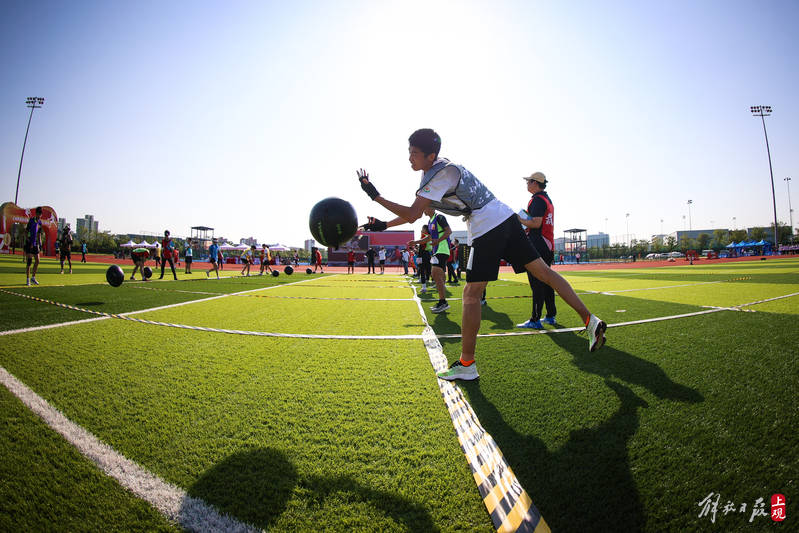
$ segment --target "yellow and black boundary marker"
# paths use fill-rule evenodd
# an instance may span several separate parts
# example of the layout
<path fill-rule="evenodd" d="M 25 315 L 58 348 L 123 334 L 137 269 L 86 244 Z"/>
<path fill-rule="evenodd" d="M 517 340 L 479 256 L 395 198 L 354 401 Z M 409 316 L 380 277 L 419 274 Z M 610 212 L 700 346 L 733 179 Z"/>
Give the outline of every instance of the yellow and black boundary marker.
<path fill-rule="evenodd" d="M 473 475 L 477 487 L 496 530 L 501 533 L 550 533 L 549 527 L 516 477 L 490 434 L 484 429 L 458 386 L 454 382 L 438 379 L 439 388 L 452 421 L 459 442 Z M 438 337 L 428 322 L 415 288 L 411 285 L 420 315 L 425 324 L 422 338 L 433 368 L 436 373 L 445 371 L 449 365 Z"/>
<path fill-rule="evenodd" d="M 458 386 L 451 382 L 439 379 L 438 384 L 462 450 L 466 458 L 481 496 L 494 526 L 498 532 L 539 533 L 550 532 L 549 527 L 516 477 L 490 434 L 484 429 Z M 423 333 L 423 339 L 435 372 L 445 371 L 447 367 L 447 360 L 440 343 L 433 329 L 428 325 Z"/>

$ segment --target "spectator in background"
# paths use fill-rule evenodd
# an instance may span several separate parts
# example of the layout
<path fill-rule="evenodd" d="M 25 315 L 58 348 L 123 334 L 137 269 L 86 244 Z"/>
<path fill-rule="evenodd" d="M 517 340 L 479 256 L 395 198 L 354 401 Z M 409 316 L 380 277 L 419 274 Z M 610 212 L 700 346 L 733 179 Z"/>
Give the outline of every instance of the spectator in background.
<path fill-rule="evenodd" d="M 176 273 L 174 261 L 174 244 L 170 236 L 170 231 L 165 230 L 161 246 L 162 255 L 161 266 L 161 273 L 159 279 L 163 279 L 164 275 L 164 272 L 167 262 L 169 263 L 174 279 L 178 280 Z"/>
<path fill-rule="evenodd" d="M 347 254 L 347 268 L 348 266 L 347 273 L 350 274 L 354 274 L 354 270 L 355 256 L 354 251 L 350 249 Z"/>
<path fill-rule="evenodd" d="M 410 253 L 408 249 L 404 248 L 401 252 L 401 264 L 404 270 L 404 275 L 408 275 L 408 269 L 410 258 Z"/>
<path fill-rule="evenodd" d="M 381 247 L 378 252 L 378 259 L 380 267 L 380 274 L 384 274 L 385 272 L 386 252 L 385 247 Z"/>
<path fill-rule="evenodd" d="M 191 274 L 191 268 L 193 260 L 192 242 L 190 238 L 186 241 L 185 253 L 184 251 L 185 271 L 186 274 Z"/>
<path fill-rule="evenodd" d="M 35 277 L 39 266 L 40 238 L 42 224 L 41 219 L 42 211 L 42 207 L 35 208 L 35 216 L 31 217 L 28 222 L 26 228 L 26 238 L 24 247 L 26 266 L 26 285 L 40 285 Z M 31 264 L 33 263 L 32 276 L 31 273 Z"/>
<path fill-rule="evenodd" d="M 459 267 L 458 262 L 458 249 L 459 243 L 458 239 L 453 239 L 450 248 L 450 253 L 447 264 L 447 282 L 455 285 L 459 285 L 459 275 L 457 271 Z"/>
<path fill-rule="evenodd" d="M 72 274 L 71 253 L 71 248 L 73 240 L 69 223 L 67 223 L 64 228 L 60 240 L 60 248 L 59 252 L 60 258 L 60 264 L 61 268 L 60 273 L 63 274 L 64 270 L 64 261 L 67 260 L 69 265 L 69 274 Z"/>
<path fill-rule="evenodd" d="M 85 240 L 82 241 L 81 250 L 82 254 L 81 263 L 86 263 L 86 254 L 88 253 L 88 249 L 87 244 Z"/>
<path fill-rule="evenodd" d="M 316 274 L 317 268 L 323 273 L 324 273 L 322 265 L 322 258 L 320 250 L 317 248 L 313 248 L 314 270 Z"/>
<path fill-rule="evenodd" d="M 251 245 L 241 256 L 241 261 L 243 265 L 241 272 L 241 275 L 244 276 L 246 270 L 246 276 L 249 277 L 250 275 L 250 267 L 254 261 L 255 255 L 255 245 Z"/>
<path fill-rule="evenodd" d="M 263 275 L 265 271 L 270 271 L 272 270 L 270 265 L 271 261 L 271 253 L 269 249 L 266 244 L 262 244 L 262 249 L 260 255 L 261 266 L 259 275 Z"/>
<path fill-rule="evenodd" d="M 216 278 L 219 279 L 219 261 L 221 256 L 221 252 L 217 243 L 217 239 L 213 238 L 211 246 L 209 248 L 209 261 L 211 264 L 211 269 L 207 270 L 206 273 L 207 277 L 209 277 L 212 270 L 216 272 Z"/>
<path fill-rule="evenodd" d="M 371 273 L 375 274 L 375 256 L 377 255 L 374 249 L 370 247 L 366 250 L 367 268 L 367 274 Z"/>

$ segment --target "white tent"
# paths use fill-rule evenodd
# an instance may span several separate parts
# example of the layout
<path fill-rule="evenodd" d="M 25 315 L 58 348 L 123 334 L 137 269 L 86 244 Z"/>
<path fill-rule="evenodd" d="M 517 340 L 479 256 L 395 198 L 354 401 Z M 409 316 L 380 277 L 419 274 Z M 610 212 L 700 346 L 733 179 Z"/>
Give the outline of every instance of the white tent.
<path fill-rule="evenodd" d="M 224 251 L 239 250 L 238 246 L 230 244 L 220 245 L 219 249 Z"/>
<path fill-rule="evenodd" d="M 279 244 L 271 245 L 267 245 L 271 252 L 272 251 L 286 251 L 290 250 L 290 248 L 284 245 L 277 243 Z"/>
<path fill-rule="evenodd" d="M 133 241 L 131 240 L 127 241 L 129 242 L 120 245 L 120 247 L 126 247 L 131 248 L 139 246 Z"/>
<path fill-rule="evenodd" d="M 145 240 L 143 240 L 143 241 L 137 244 L 135 244 L 136 247 L 153 248 L 157 247 L 156 246 L 155 244 L 151 244 L 149 243 Z"/>

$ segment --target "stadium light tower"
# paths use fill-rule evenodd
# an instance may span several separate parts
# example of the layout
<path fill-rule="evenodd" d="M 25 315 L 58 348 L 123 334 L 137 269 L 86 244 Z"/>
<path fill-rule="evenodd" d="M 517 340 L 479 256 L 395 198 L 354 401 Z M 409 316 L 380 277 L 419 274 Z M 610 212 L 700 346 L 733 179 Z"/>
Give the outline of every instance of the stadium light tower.
<path fill-rule="evenodd" d="M 626 234 L 628 245 L 629 248 L 631 245 L 631 241 L 629 231 L 629 219 L 630 213 L 626 213 Z"/>
<path fill-rule="evenodd" d="M 31 108 L 30 114 L 23 145 L 18 174 L 18 178 L 17 183 L 14 203 L 17 205 L 22 166 L 27 139 L 30 126 L 34 109 L 37 108 L 41 108 L 45 101 L 45 99 L 41 97 L 28 97 L 26 100 L 26 106 Z"/>
<path fill-rule="evenodd" d="M 692 201 L 690 198 L 687 202 L 688 208 L 688 216 L 689 226 L 689 230 L 692 230 L 691 213 L 691 209 Z"/>
<path fill-rule="evenodd" d="M 783 179 L 786 180 L 789 205 L 790 229 L 791 236 L 791 240 L 793 240 L 793 235 L 794 231 L 793 226 L 793 211 L 791 203 L 790 188 L 790 184 L 791 178 L 787 177 Z"/>
<path fill-rule="evenodd" d="M 776 207 L 776 200 L 772 164 L 770 155 L 770 151 L 764 117 L 769 116 L 772 112 L 771 106 L 751 106 L 750 110 L 753 116 L 760 116 L 763 125 L 766 144 L 771 178 L 771 184 L 773 205 L 774 217 L 774 242 L 775 250 L 778 245 L 778 225 Z"/>

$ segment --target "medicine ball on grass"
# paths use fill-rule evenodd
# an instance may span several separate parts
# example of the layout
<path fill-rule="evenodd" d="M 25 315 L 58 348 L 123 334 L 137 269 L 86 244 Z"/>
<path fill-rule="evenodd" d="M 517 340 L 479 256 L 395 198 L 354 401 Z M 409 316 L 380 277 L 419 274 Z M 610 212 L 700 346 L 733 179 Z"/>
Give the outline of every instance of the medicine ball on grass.
<path fill-rule="evenodd" d="M 141 269 L 145 279 L 147 279 L 151 278 L 152 274 L 152 270 L 149 266 L 145 266 Z"/>
<path fill-rule="evenodd" d="M 124 280 L 124 273 L 120 266 L 116 265 L 111 265 L 106 272 L 106 279 L 109 284 L 114 287 L 120 287 Z"/>
<path fill-rule="evenodd" d="M 279 276 L 279 272 L 276 270 L 272 270 L 272 275 L 273 277 L 277 277 Z"/>
<path fill-rule="evenodd" d="M 309 227 L 314 238 L 323 245 L 337 249 L 342 244 L 348 241 L 356 234 L 358 225 L 356 212 L 350 203 L 340 198 L 330 197 L 320 201 L 312 208 L 309 219 Z"/>
<path fill-rule="evenodd" d="M 306 268 L 306 274 L 311 274 L 313 273 L 312 269 L 308 268 Z"/>
<path fill-rule="evenodd" d="M 283 270 L 286 275 L 290 275 L 293 274 L 294 270 L 292 266 L 288 265 L 283 269 Z"/>

